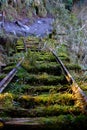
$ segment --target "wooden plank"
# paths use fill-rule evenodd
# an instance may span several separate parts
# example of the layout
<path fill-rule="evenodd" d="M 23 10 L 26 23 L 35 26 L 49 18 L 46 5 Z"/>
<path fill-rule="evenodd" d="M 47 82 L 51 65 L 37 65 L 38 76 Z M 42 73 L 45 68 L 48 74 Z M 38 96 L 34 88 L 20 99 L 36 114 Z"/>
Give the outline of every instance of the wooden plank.
<path fill-rule="evenodd" d="M 8 119 L 10 118 L 4 119 L 2 119 L 1 122 L 1 128 L 10 129 L 10 128 L 15 129 L 19 128 L 32 129 L 42 128 L 46 127 L 46 126 L 43 121 L 42 118 L 44 117 L 37 117 L 35 118 L 12 118 Z"/>

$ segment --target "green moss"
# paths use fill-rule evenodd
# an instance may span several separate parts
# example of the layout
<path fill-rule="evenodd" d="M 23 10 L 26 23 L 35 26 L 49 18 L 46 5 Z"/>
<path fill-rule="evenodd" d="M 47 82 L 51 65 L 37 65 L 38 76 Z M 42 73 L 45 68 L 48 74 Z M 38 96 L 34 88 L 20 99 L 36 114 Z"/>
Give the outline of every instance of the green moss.
<path fill-rule="evenodd" d="M 23 63 L 22 66 L 24 68 L 30 73 L 39 73 L 44 72 L 55 75 L 60 75 L 61 74 L 61 70 L 60 65 L 55 62 L 50 62 L 50 63 L 45 61 L 37 62 L 37 60 L 35 66 L 30 65 Z"/>
<path fill-rule="evenodd" d="M 52 53 L 44 51 L 31 51 L 29 50 L 31 54 L 32 55 L 37 56 L 37 61 L 55 61 L 55 58 L 52 54 Z M 28 56 L 28 58 L 29 58 L 29 57 Z"/>
<path fill-rule="evenodd" d="M 81 81 L 79 81 L 78 84 L 83 91 L 87 91 L 87 82 Z"/>
<path fill-rule="evenodd" d="M 81 115 L 74 117 L 73 115 L 67 114 L 69 115 L 61 115 L 57 117 L 51 117 L 53 118 L 50 117 L 41 119 L 43 120 L 46 125 L 47 123 L 48 128 L 56 130 L 58 129 L 63 130 L 61 129 L 67 130 L 68 127 L 68 130 L 74 130 L 72 129 L 77 128 L 79 130 L 84 129 L 82 128 L 86 129 L 87 127 L 86 120 L 87 122 L 87 117 L 86 116 L 81 114 Z"/>
<path fill-rule="evenodd" d="M 26 41 L 24 42 L 29 43 L 33 43 L 34 45 L 34 43 L 38 44 L 40 39 L 37 37 L 33 36 L 29 36 L 23 39 Z"/>
<path fill-rule="evenodd" d="M 16 65 L 11 65 L 13 66 L 8 66 L 3 69 L 4 73 L 5 71 L 6 73 L 11 71 L 15 66 Z"/>
<path fill-rule="evenodd" d="M 72 94 L 65 93 L 63 94 L 60 93 L 56 94 L 57 93 L 52 93 L 50 94 L 43 94 L 35 96 L 29 95 L 21 95 L 21 96 L 16 98 L 16 99 L 13 100 L 17 100 L 15 101 L 19 102 L 20 106 L 24 107 L 25 108 L 30 108 L 35 107 L 39 105 L 39 107 L 42 106 L 49 106 L 53 104 L 56 105 L 54 104 L 65 105 L 73 105 L 74 104 L 74 100 L 72 96 Z"/>
<path fill-rule="evenodd" d="M 36 84 L 42 85 L 40 84 L 44 85 L 42 84 L 47 85 L 58 85 L 59 83 L 63 84 L 61 83 L 66 83 L 67 82 L 64 76 L 63 75 L 59 76 L 57 76 L 49 75 L 44 73 L 42 74 L 37 75 L 33 74 L 30 74 L 29 77 L 25 77 L 25 79 L 24 79 L 27 84 L 34 85 L 38 85 Z"/>
<path fill-rule="evenodd" d="M 4 74 L 0 74 L 0 80 L 2 80 L 4 78 L 6 78 L 4 77 L 8 74 L 2 73 Z"/>
<path fill-rule="evenodd" d="M 78 108 L 74 106 L 58 105 L 57 104 L 53 105 L 44 106 L 33 108 L 36 106 L 34 106 L 36 104 L 33 104 L 33 105 L 32 107 L 30 103 L 30 106 L 27 107 L 30 109 L 25 109 L 22 107 L 21 109 L 20 107 L 18 108 L 19 107 L 15 108 L 3 109 L 3 112 L 10 117 L 10 116 L 13 117 L 41 117 L 45 116 L 43 117 L 54 116 L 58 116 L 62 114 L 62 115 L 65 114 L 67 115 L 68 114 L 74 113 L 72 114 L 77 115 L 81 114 L 81 110 Z"/>
<path fill-rule="evenodd" d="M 68 70 L 71 69 L 69 70 L 74 70 L 77 71 L 75 70 L 80 71 L 81 70 L 81 66 L 77 65 L 79 64 L 75 64 L 69 63 L 71 64 L 66 64 L 66 68 L 67 66 Z"/>
<path fill-rule="evenodd" d="M 24 46 L 23 37 L 20 37 L 17 41 L 16 45 L 16 49 L 17 51 L 22 50 L 24 50 Z"/>
<path fill-rule="evenodd" d="M 8 109 L 13 107 L 13 95 L 10 93 L 3 93 L 5 94 L 0 94 L 0 106 L 3 108 Z"/>
<path fill-rule="evenodd" d="M 26 85 L 24 84 L 17 84 L 19 83 L 14 84 L 10 83 L 12 84 L 9 84 L 8 88 L 5 90 L 8 91 L 14 94 L 26 94 L 24 93 L 32 95 L 31 94 L 33 95 L 36 94 L 40 95 L 39 94 L 46 93 L 50 92 L 48 93 L 55 93 L 63 91 L 61 92 L 63 92 L 69 89 L 69 86 L 63 85 L 63 86 L 59 84 L 60 85 L 54 86 L 50 85 L 52 86 L 31 86 L 27 84 Z"/>

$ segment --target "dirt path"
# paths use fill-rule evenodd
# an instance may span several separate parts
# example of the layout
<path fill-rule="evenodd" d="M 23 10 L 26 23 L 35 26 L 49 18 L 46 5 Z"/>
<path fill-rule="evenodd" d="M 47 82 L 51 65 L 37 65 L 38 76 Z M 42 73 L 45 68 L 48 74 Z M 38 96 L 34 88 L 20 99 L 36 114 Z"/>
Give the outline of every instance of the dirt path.
<path fill-rule="evenodd" d="M 5 33 L 10 34 L 16 35 L 19 36 L 25 36 L 34 35 L 38 37 L 43 37 L 47 35 L 51 32 L 52 32 L 53 28 L 52 26 L 53 20 L 53 18 L 47 18 L 49 17 L 45 18 L 38 18 L 35 20 L 34 21 L 32 24 L 27 25 L 27 23 L 30 21 L 27 19 L 22 20 L 24 21 L 20 21 L 6 22 L 4 24 L 4 29 Z M 2 29 L 2 27 L 1 25 L 0 29 Z"/>

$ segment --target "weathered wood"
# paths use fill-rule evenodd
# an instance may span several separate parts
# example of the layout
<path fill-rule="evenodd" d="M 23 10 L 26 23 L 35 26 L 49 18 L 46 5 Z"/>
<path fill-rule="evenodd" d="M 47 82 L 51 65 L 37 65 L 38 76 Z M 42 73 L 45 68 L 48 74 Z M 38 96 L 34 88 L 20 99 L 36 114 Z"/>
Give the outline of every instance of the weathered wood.
<path fill-rule="evenodd" d="M 19 62 L 16 66 L 16 67 L 11 70 L 8 74 L 0 83 L 0 93 L 4 92 L 3 91 L 13 78 L 15 75 L 19 66 L 20 66 L 24 58 L 20 61 Z"/>
<path fill-rule="evenodd" d="M 10 129 L 10 128 L 14 129 L 19 128 L 32 129 L 37 129 L 38 127 L 38 129 L 46 127 L 46 126 L 43 121 L 42 118 L 44 117 L 37 117 L 35 118 L 11 118 L 5 119 L 3 120 L 2 118 L 1 125 L 2 125 L 1 128 Z"/>
<path fill-rule="evenodd" d="M 5 124 L 9 124 L 7 125 L 12 124 L 21 125 L 19 124 L 24 125 L 25 123 L 25 126 L 27 122 L 27 124 L 30 123 L 32 124 L 30 125 L 37 125 L 35 124 L 39 125 L 41 123 L 39 123 L 41 119 L 40 117 L 38 118 L 39 117 L 35 118 L 11 118 L 6 120 L 5 123 Z"/>

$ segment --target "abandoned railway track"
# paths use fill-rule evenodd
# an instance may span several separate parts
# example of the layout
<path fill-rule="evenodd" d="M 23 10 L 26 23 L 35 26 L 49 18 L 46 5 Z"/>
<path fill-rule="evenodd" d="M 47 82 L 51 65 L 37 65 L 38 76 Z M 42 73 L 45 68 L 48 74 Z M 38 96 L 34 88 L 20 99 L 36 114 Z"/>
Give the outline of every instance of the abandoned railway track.
<path fill-rule="evenodd" d="M 45 50 L 47 51 L 43 51 L 36 49 L 36 51 L 35 52 L 36 45 L 35 48 L 28 51 L 28 47 L 25 45 L 22 47 L 22 50 L 19 46 L 18 49 L 23 51 L 24 46 L 24 50 L 27 51 L 28 55 L 21 60 L 16 66 L 16 67 L 11 70 L 5 78 L 1 80 L 0 85 L 0 91 L 2 98 L 1 96 L 0 103 L 0 116 L 1 118 L 0 123 L 2 128 L 3 126 L 3 129 L 11 128 L 12 129 L 22 128 L 31 129 L 35 129 L 37 128 L 42 130 L 43 129 L 56 129 L 60 128 L 60 130 L 64 128 L 67 128 L 67 122 L 68 120 L 68 125 L 72 123 L 72 128 L 78 128 L 77 123 L 76 125 L 71 122 L 73 121 L 71 120 L 76 121 L 76 117 L 79 118 L 80 113 L 84 113 L 87 114 L 87 97 L 83 91 L 78 85 L 67 69 L 63 62 L 68 62 L 67 66 L 68 65 L 69 65 L 70 60 L 66 58 L 68 57 L 59 56 L 59 58 L 53 49 L 49 48 Z M 60 121 L 60 117 L 64 118 L 65 124 L 61 121 L 61 124 Z M 78 69 L 78 67 L 75 66 L 75 69 Z M 69 129 L 71 129 L 71 126 L 69 126 Z M 20 66 L 20 69 L 17 68 Z M 66 117 L 67 121 L 65 119 Z"/>

